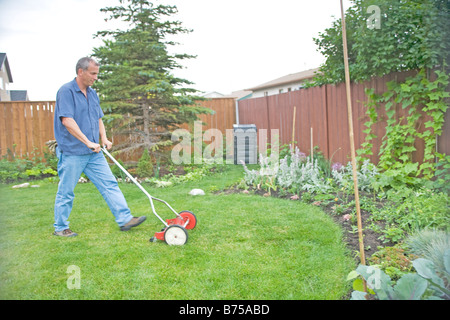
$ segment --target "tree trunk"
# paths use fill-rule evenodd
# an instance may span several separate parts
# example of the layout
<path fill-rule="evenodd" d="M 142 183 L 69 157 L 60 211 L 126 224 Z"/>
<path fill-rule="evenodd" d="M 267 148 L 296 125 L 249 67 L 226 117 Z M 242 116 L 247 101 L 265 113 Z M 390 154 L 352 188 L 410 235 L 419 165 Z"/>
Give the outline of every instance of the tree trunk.
<path fill-rule="evenodd" d="M 142 105 L 143 111 L 144 135 L 144 141 L 145 147 L 143 148 L 147 148 L 149 151 L 151 146 L 150 131 L 150 119 L 149 106 L 145 103 Z"/>

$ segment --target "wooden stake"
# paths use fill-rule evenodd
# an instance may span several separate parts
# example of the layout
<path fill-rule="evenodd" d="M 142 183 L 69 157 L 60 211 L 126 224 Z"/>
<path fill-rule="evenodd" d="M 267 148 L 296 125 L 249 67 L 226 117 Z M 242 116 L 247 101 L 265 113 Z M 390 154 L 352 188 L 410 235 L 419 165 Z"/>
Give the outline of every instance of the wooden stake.
<path fill-rule="evenodd" d="M 313 157 L 314 159 L 313 153 L 314 149 L 313 144 L 313 129 L 311 126 L 310 131 L 310 142 L 311 162 L 313 162 Z"/>
<path fill-rule="evenodd" d="M 292 146 L 292 150 L 294 150 L 295 138 L 295 130 L 296 114 L 296 106 L 294 106 L 293 115 L 293 123 L 292 127 L 293 125 L 292 132 L 292 141 L 291 139 Z"/>
<path fill-rule="evenodd" d="M 357 178 L 356 157 L 354 139 L 352 109 L 351 99 L 350 80 L 348 60 L 347 41 L 346 34 L 346 30 L 345 17 L 343 7 L 343 2 L 344 1 L 340 0 L 342 21 L 343 52 L 344 54 L 345 76 L 346 86 L 347 103 L 348 115 L 349 133 L 351 152 L 351 159 L 353 171 L 354 188 L 355 198 L 355 202 L 357 213 L 357 222 L 358 228 L 359 242 L 360 256 L 361 264 L 365 265 L 364 243 L 363 238 L 361 217 L 359 197 L 358 184 Z"/>

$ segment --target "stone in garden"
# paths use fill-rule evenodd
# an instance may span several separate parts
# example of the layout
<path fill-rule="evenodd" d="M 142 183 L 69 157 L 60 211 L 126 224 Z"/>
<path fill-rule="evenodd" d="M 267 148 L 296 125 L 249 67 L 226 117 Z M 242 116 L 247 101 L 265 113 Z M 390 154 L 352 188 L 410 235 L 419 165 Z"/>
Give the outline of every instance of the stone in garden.
<path fill-rule="evenodd" d="M 205 192 L 201 189 L 192 189 L 189 193 L 189 194 L 194 196 L 199 195 L 205 195 Z"/>
<path fill-rule="evenodd" d="M 11 188 L 17 189 L 15 188 L 25 188 L 30 186 L 30 183 L 22 183 L 24 184 L 15 185 Z"/>

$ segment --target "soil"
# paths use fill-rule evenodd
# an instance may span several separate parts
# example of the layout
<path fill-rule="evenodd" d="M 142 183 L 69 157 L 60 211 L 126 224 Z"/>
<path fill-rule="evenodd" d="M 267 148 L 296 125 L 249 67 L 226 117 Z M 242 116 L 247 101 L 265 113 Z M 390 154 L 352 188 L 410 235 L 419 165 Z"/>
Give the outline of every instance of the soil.
<path fill-rule="evenodd" d="M 357 223 L 356 214 L 351 211 L 357 212 L 354 206 L 344 210 L 338 214 L 335 213 L 335 206 L 344 204 L 338 195 L 337 201 L 332 200 L 320 201 L 313 201 L 309 203 L 318 206 L 326 213 L 330 215 L 336 223 L 342 227 L 344 236 L 345 243 L 354 255 L 355 259 L 360 263 L 360 254 L 359 235 L 357 227 Z M 362 209 L 361 210 L 361 223 L 363 228 L 364 255 L 366 260 L 382 247 L 392 246 L 394 243 L 384 241 L 380 239 L 381 234 L 374 231 L 370 228 L 366 228 L 366 226 L 375 222 L 370 220 L 370 213 Z M 291 198 L 294 194 L 281 195 L 278 193 L 272 191 L 270 196 L 280 198 L 286 199 L 290 201 L 301 201 L 301 194 L 298 199 L 292 200 Z M 249 189 L 248 192 L 262 196 L 269 196 L 264 190 Z M 221 192 L 228 193 L 242 193 L 244 190 L 233 187 Z M 347 202 L 354 201 L 354 196 L 348 196 Z M 383 227 L 383 222 L 376 222 L 381 227 Z M 367 196 L 363 193 L 360 193 L 360 200 L 363 196 Z M 377 204 L 380 208 L 384 204 L 381 202 Z M 348 215 L 353 216 L 353 219 L 348 219 Z"/>
<path fill-rule="evenodd" d="M 170 170 L 170 169 L 163 166 L 161 166 L 159 172 L 159 176 L 162 177 L 163 177 L 169 174 L 173 174 L 175 176 L 179 176 L 187 174 L 183 167 L 176 167 L 176 169 L 174 170 Z"/>

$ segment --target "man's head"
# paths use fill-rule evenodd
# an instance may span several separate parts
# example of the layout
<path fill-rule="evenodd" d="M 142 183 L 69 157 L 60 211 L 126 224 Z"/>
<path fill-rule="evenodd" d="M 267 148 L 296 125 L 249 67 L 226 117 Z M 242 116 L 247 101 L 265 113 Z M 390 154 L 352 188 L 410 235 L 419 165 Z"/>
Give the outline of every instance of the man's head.
<path fill-rule="evenodd" d="M 94 83 L 97 78 L 99 71 L 99 63 L 97 62 L 93 59 L 89 57 L 83 57 L 77 62 L 76 67 L 77 79 L 82 85 L 86 87 L 90 86 Z"/>

